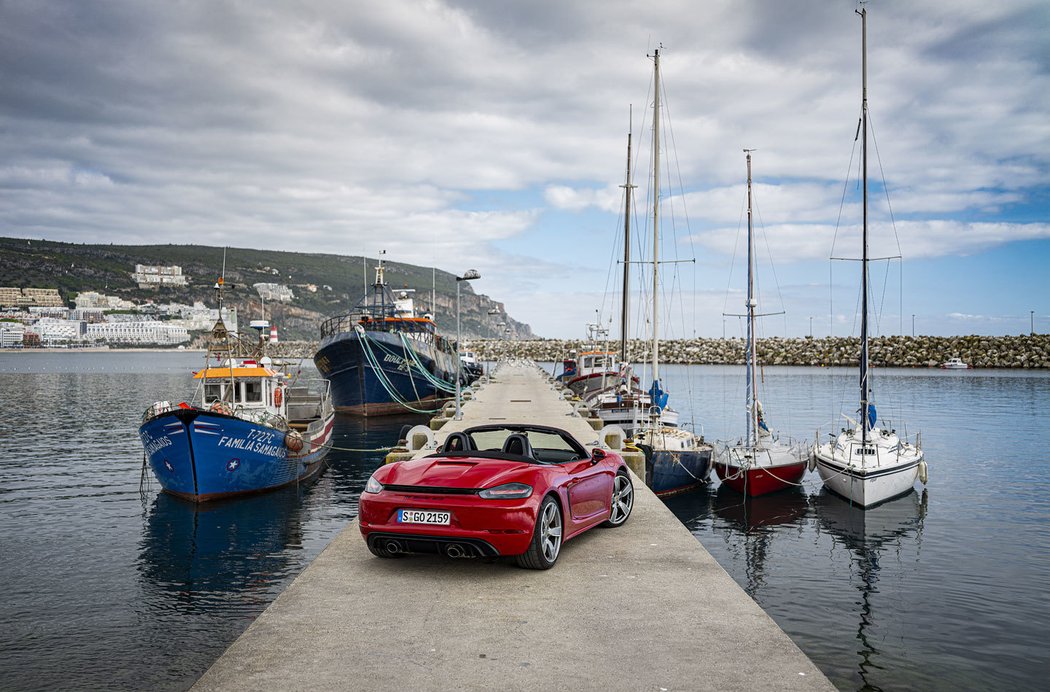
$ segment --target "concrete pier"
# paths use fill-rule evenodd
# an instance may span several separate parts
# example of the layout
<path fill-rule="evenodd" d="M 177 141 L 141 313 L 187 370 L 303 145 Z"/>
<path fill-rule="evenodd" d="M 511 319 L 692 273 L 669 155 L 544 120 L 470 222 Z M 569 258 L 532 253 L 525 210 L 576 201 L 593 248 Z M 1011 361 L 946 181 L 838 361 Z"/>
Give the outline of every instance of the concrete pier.
<path fill-rule="evenodd" d="M 565 544 L 556 566 L 548 571 L 522 570 L 504 561 L 491 564 L 423 555 L 383 561 L 370 555 L 354 522 L 341 532 L 202 677 L 193 689 L 518 690 L 575 689 L 634 690 L 834 689 L 822 673 L 734 581 L 660 501 L 635 478 L 636 500 L 632 518 L 619 529 L 595 529 Z M 585 444 L 596 442 L 598 434 L 534 366 L 506 365 L 463 406 L 463 421 L 448 421 L 436 435 L 490 422 L 535 423 L 565 428 Z"/>

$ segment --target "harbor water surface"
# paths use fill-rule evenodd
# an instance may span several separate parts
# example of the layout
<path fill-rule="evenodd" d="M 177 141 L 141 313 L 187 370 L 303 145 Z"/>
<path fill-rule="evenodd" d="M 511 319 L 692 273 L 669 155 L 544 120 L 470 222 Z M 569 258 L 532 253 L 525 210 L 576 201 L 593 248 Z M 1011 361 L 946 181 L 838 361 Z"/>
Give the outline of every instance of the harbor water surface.
<path fill-rule="evenodd" d="M 340 416 L 328 468 L 317 482 L 264 495 L 199 507 L 161 494 L 143 467 L 137 428 L 144 409 L 155 400 L 189 400 L 194 388 L 189 373 L 202 365 L 195 353 L 0 353 L 0 580 L 6 596 L 0 603 L 0 687 L 7 689 L 186 689 L 356 514 L 358 493 L 403 425 L 421 421 L 419 417 L 362 420 Z M 828 676 L 842 689 L 1042 689 L 1049 669 L 1045 643 L 1050 637 L 1050 455 L 1045 450 L 1050 372 L 879 370 L 875 383 L 880 418 L 911 434 L 920 430 L 931 473 L 928 488 L 865 512 L 822 490 L 814 473 L 793 491 L 746 501 L 714 481 L 708 489 L 667 500 L 667 504 L 745 590 L 761 605 Z M 855 411 L 856 372 L 847 369 L 766 368 L 758 391 L 771 426 L 806 441 L 841 428 L 840 412 Z M 671 366 L 662 374 L 683 419 L 714 440 L 729 440 L 743 429 L 743 369 L 729 366 Z M 304 377 L 318 376 L 304 363 Z"/>

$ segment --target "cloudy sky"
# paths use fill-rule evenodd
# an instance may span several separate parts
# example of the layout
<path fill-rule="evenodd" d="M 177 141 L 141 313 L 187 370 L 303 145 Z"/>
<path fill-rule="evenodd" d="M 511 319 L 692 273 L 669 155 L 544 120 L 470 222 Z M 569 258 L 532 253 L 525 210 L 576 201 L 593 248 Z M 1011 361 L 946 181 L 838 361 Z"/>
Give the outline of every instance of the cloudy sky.
<path fill-rule="evenodd" d="M 766 319 L 762 333 L 787 336 L 853 333 L 860 267 L 842 259 L 859 255 L 856 132 L 860 108 L 860 20 L 849 0 L 651 0 L 645 3 L 610 0 L 303 0 L 37 1 L 0 0 L 0 235 L 93 243 L 195 243 L 389 257 L 458 273 L 474 267 L 483 275 L 473 288 L 507 304 L 509 312 L 544 336 L 583 336 L 585 322 L 610 320 L 621 235 L 627 132 L 633 129 L 638 245 L 652 244 L 647 215 L 654 47 L 662 46 L 665 199 L 662 257 L 696 262 L 666 265 L 663 317 L 671 336 L 739 334 L 742 303 L 746 148 L 753 148 L 761 308 L 786 314 Z M 1050 330 L 1050 4 L 1043 0 L 871 0 L 868 11 L 872 255 L 904 257 L 871 265 L 879 334 L 960 334 L 1013 334 Z"/>

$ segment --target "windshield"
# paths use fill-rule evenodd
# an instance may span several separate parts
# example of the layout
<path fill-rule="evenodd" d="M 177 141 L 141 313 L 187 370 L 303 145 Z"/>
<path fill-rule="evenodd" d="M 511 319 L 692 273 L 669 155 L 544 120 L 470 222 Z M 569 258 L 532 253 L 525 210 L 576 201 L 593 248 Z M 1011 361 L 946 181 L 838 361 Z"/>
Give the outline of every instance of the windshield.
<path fill-rule="evenodd" d="M 515 425 L 505 426 L 493 425 L 475 427 L 464 431 L 469 441 L 470 450 L 464 450 L 469 454 L 477 454 L 481 456 L 504 456 L 508 438 L 512 435 L 523 436 L 527 439 L 531 454 L 524 455 L 534 460 L 547 463 L 561 463 L 588 458 L 586 450 L 567 433 L 558 429 L 541 426 Z M 518 453 L 508 455 L 518 458 Z M 512 445 L 516 451 L 519 445 Z"/>

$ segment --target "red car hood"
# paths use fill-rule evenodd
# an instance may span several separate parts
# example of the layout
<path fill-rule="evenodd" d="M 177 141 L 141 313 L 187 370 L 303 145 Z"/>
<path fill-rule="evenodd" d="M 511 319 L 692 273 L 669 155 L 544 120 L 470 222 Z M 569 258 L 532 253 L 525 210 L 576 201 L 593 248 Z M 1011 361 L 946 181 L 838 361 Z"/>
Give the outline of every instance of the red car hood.
<path fill-rule="evenodd" d="M 376 473 L 376 479 L 386 485 L 422 486 L 458 488 L 484 488 L 515 481 L 522 481 L 523 477 L 529 476 L 539 467 L 527 463 L 495 459 L 477 459 L 469 457 L 442 457 L 438 458 L 421 458 L 393 464 L 382 469 L 386 473 Z"/>

